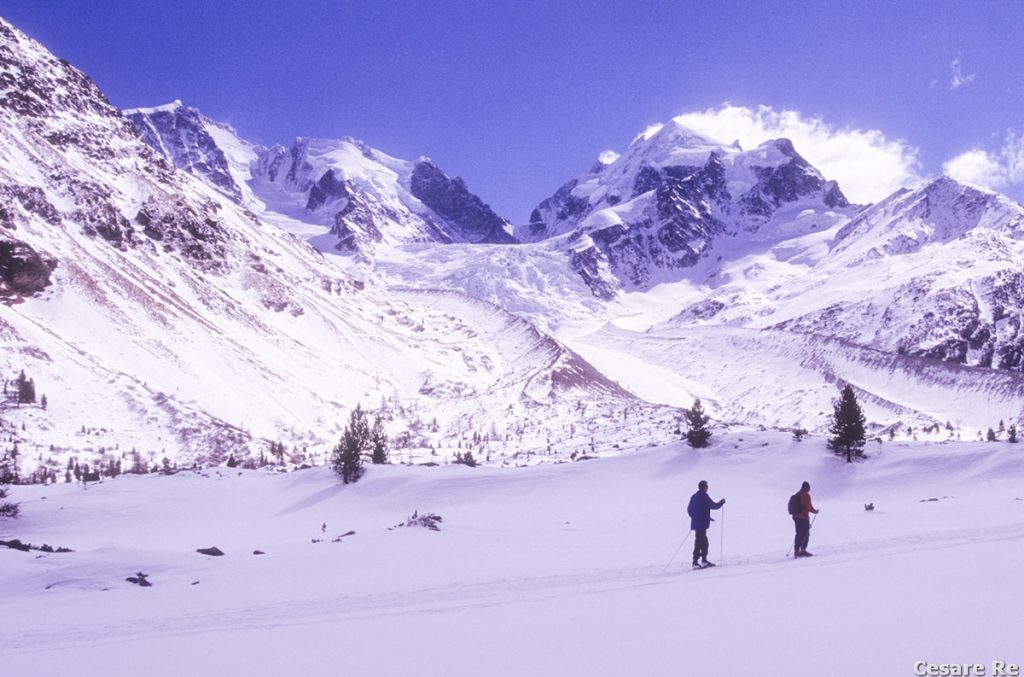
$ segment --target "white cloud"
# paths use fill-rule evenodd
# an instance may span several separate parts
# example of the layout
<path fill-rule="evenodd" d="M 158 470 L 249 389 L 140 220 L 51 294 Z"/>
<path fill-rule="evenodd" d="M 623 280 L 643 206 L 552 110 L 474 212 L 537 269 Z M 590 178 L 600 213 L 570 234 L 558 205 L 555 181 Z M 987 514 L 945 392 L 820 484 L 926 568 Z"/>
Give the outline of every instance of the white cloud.
<path fill-rule="evenodd" d="M 999 189 L 1006 185 L 1006 178 L 1004 170 L 996 158 L 986 151 L 981 149 L 975 149 L 961 154 L 946 162 L 943 166 L 943 173 L 956 180 L 981 186 L 992 189 Z"/>
<path fill-rule="evenodd" d="M 965 75 L 962 70 L 962 65 L 961 56 L 958 54 L 950 64 L 951 72 L 950 90 L 955 90 L 973 81 L 976 75 L 975 73 Z"/>
<path fill-rule="evenodd" d="M 999 150 L 991 151 L 977 148 L 960 154 L 943 164 L 943 172 L 956 180 L 977 185 L 994 190 L 999 190 L 1011 186 L 1019 186 L 1024 183 L 1024 137 L 1017 135 L 1012 129 L 1006 132 L 1003 145 Z"/>
<path fill-rule="evenodd" d="M 880 131 L 835 127 L 816 117 L 804 117 L 800 112 L 789 110 L 777 111 L 767 106 L 752 108 L 725 104 L 721 108 L 677 116 L 676 121 L 698 133 L 724 143 L 739 140 L 744 148 L 753 148 L 765 141 L 777 138 L 790 138 L 798 152 L 828 178 L 837 180 L 842 190 L 853 203 L 877 202 L 901 187 L 918 183 L 918 149 L 902 140 L 888 138 Z"/>

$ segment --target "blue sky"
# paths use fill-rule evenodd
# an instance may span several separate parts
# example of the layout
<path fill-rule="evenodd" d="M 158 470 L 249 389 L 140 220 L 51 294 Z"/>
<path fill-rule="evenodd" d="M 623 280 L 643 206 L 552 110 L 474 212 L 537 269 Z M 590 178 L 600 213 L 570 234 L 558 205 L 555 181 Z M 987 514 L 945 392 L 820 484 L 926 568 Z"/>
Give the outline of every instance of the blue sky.
<path fill-rule="evenodd" d="M 152 106 L 178 99 L 236 127 L 243 137 L 261 143 L 288 143 L 296 136 L 355 136 L 398 158 L 428 155 L 449 173 L 459 175 L 501 214 L 522 222 L 536 203 L 588 167 L 603 149 L 623 150 L 647 125 L 685 113 L 703 113 L 696 122 L 748 143 L 760 134 L 789 133 L 800 150 L 863 202 L 890 186 L 948 171 L 1019 197 L 1024 179 L 1024 74 L 1024 2 L 633 2 L 431 1 L 303 2 L 0 0 L 0 14 L 93 77 L 117 107 Z"/>

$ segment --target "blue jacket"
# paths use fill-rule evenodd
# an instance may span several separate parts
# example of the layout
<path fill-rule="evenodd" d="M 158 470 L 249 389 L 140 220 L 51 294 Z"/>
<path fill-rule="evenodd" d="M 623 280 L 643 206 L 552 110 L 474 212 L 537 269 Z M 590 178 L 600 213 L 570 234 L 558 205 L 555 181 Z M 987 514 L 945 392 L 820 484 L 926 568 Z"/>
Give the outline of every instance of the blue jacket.
<path fill-rule="evenodd" d="M 711 519 L 710 515 L 710 511 L 720 509 L 724 503 L 724 499 L 715 503 L 705 491 L 699 491 L 691 496 L 688 506 L 687 512 L 691 519 L 691 530 L 707 530 L 710 526 Z"/>

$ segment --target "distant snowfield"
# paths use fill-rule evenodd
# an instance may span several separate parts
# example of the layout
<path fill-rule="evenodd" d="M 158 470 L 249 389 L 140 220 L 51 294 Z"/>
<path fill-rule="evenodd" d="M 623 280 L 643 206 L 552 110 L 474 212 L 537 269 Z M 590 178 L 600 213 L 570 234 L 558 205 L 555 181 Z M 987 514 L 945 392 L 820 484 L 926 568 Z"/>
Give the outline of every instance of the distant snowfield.
<path fill-rule="evenodd" d="M 831 457 L 818 437 L 798 443 L 781 433 L 716 434 L 712 448 L 699 452 L 680 444 L 599 460 L 514 469 L 404 466 L 371 467 L 362 482 L 345 487 L 325 467 L 279 475 L 219 468 L 170 476 L 123 477 L 84 489 L 79 485 L 17 486 L 12 496 L 22 502 L 23 518 L 0 523 L 1 538 L 68 546 L 76 553 L 43 555 L 0 548 L 0 651 L 5 675 L 706 675 L 912 675 L 914 662 L 1024 662 L 1020 573 L 1024 568 L 1024 446 L 996 443 L 870 443 L 871 459 L 850 466 Z M 690 571 L 691 536 L 667 571 L 666 564 L 688 530 L 684 506 L 700 478 L 709 480 L 711 496 L 728 498 L 709 534 L 716 570 Z M 811 535 L 810 560 L 787 559 L 793 527 L 783 505 L 805 478 L 821 511 Z M 441 531 L 392 527 L 417 511 L 442 515 Z M 142 570 L 154 586 L 142 589 L 123 580 Z M 212 545 L 226 552 L 223 558 L 201 556 L 194 549 Z"/>

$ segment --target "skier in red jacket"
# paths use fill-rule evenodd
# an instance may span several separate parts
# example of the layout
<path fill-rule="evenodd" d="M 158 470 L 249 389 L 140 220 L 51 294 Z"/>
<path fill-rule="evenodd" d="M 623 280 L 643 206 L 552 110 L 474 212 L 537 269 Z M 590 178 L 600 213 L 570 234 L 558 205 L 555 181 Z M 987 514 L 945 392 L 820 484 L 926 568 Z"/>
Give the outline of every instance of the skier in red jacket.
<path fill-rule="evenodd" d="M 813 556 L 806 549 L 809 541 L 810 521 L 810 513 L 816 514 L 819 512 L 813 505 L 810 493 L 810 485 L 807 481 L 803 481 L 800 493 L 799 491 L 801 511 L 792 515 L 795 526 L 794 557 L 802 557 Z"/>

